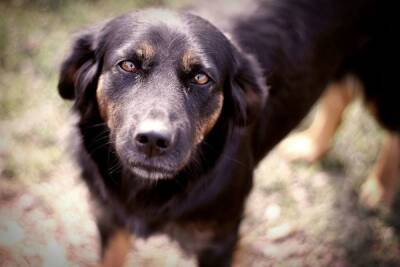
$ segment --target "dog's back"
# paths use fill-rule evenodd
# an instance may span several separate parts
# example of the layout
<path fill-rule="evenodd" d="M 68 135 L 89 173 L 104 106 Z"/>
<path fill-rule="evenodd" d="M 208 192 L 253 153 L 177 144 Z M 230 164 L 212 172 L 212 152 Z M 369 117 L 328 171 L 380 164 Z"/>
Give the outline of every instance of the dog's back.
<path fill-rule="evenodd" d="M 376 106 L 378 120 L 389 130 L 400 131 L 400 110 L 397 102 L 393 66 L 396 49 L 390 46 L 394 41 L 393 7 L 389 1 L 329 1 L 290 0 L 282 1 L 262 1 L 252 14 L 237 17 L 232 28 L 234 38 L 245 52 L 255 55 L 262 67 L 270 88 L 267 102 L 259 124 L 254 143 L 257 159 L 261 158 L 292 129 L 293 129 L 306 114 L 327 85 L 334 80 L 342 79 L 345 75 L 353 74 L 363 83 L 366 100 Z"/>

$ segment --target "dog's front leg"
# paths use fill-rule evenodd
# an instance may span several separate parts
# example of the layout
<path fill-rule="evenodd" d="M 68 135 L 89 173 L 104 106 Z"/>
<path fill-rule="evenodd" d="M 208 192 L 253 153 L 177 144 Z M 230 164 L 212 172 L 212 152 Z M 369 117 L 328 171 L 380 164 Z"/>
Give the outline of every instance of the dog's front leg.
<path fill-rule="evenodd" d="M 400 175 L 400 135 L 395 133 L 387 132 L 384 143 L 381 149 L 380 153 L 371 173 L 368 178 L 364 183 L 361 189 L 361 203 L 369 209 L 373 210 L 379 208 L 382 204 L 388 207 L 392 206 L 399 189 L 398 190 Z"/>
<path fill-rule="evenodd" d="M 232 265 L 232 261 L 234 252 L 238 238 L 238 234 L 237 231 L 225 237 L 220 239 L 211 241 L 207 247 L 206 247 L 198 253 L 197 257 L 198 267 L 229 267 Z"/>
<path fill-rule="evenodd" d="M 125 263 L 127 255 L 129 251 L 132 246 L 131 233 L 124 228 L 115 224 L 111 220 L 107 220 L 104 218 L 98 218 L 97 223 L 98 228 L 100 237 L 101 253 L 101 264 L 97 267 L 123 267 Z"/>
<path fill-rule="evenodd" d="M 124 229 L 120 229 L 114 232 L 105 248 L 104 247 L 104 252 L 102 256 L 102 260 L 101 267 L 120 267 L 124 266 L 126 259 L 127 254 L 128 254 L 131 247 L 131 237 L 128 231 Z"/>

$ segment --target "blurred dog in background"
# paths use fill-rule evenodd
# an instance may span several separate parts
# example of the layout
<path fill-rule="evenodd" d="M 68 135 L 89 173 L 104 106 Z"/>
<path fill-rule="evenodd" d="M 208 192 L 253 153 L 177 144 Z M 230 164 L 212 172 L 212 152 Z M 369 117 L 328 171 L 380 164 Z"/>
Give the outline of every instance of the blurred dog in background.
<path fill-rule="evenodd" d="M 314 118 L 310 126 L 305 130 L 289 137 L 280 144 L 280 148 L 283 153 L 292 160 L 302 160 L 310 163 L 318 161 L 322 157 L 329 151 L 334 135 L 341 123 L 343 114 L 347 107 L 358 95 L 363 94 L 363 83 L 354 76 L 348 76 L 341 80 L 329 85 L 321 98 Z M 391 207 L 395 199 L 398 190 L 400 175 L 400 138 L 397 130 L 385 130 L 385 138 L 376 162 L 361 189 L 360 198 L 361 203 L 367 208 L 374 211 L 382 205 Z M 376 119 L 377 113 L 377 108 L 375 102 L 366 100 L 366 106 Z M 393 112 L 393 116 L 396 116 L 396 112 Z"/>

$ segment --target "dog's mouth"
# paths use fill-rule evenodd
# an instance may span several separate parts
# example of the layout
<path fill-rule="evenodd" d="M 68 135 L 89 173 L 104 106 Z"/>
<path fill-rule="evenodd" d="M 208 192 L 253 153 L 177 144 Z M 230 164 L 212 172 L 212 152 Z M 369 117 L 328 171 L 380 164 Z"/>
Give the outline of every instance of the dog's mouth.
<path fill-rule="evenodd" d="M 175 176 L 175 171 L 155 166 L 140 164 L 136 163 L 132 163 L 131 166 L 130 170 L 131 170 L 133 174 L 140 178 L 145 179 L 151 179 L 156 180 L 163 179 L 167 179 L 171 178 Z"/>

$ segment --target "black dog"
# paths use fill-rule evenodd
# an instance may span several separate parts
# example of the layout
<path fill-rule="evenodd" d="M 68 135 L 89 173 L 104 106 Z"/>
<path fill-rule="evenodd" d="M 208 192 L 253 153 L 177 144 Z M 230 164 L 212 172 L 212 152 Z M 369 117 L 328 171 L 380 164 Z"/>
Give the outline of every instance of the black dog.
<path fill-rule="evenodd" d="M 252 186 L 252 172 L 258 161 L 304 117 L 327 83 L 351 71 L 366 83 L 367 93 L 385 90 L 385 94 L 370 94 L 370 99 L 376 103 L 382 122 L 392 129 L 399 129 L 399 117 L 392 116 L 397 110 L 387 88 L 381 88 L 380 84 L 393 85 L 394 80 L 386 75 L 382 47 L 387 39 L 380 29 L 386 26 L 384 4 L 378 1 L 281 0 L 262 2 L 255 13 L 240 16 L 232 22 L 231 41 L 215 27 L 199 17 L 190 14 L 157 10 L 150 10 L 124 15 L 78 35 L 71 52 L 62 65 L 59 89 L 61 96 L 75 101 L 74 108 L 80 114 L 78 156 L 85 180 L 100 205 L 98 223 L 102 244 L 103 263 L 107 265 L 112 257 L 112 241 L 119 229 L 125 228 L 140 238 L 159 232 L 166 233 L 179 242 L 183 248 L 197 255 L 199 266 L 230 266 L 246 197 Z"/>

